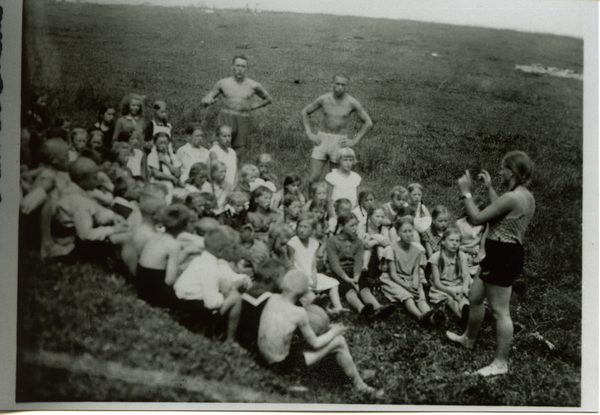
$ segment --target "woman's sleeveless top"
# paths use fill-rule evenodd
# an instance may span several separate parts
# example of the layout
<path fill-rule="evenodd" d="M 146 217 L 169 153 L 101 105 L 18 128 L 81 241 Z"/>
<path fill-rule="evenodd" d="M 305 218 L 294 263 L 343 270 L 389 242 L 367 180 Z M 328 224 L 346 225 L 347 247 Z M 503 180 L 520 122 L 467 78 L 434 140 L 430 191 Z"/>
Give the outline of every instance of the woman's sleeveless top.
<path fill-rule="evenodd" d="M 512 218 L 505 217 L 495 222 L 489 222 L 489 231 L 488 238 L 494 240 L 507 243 L 517 243 L 522 245 L 523 243 L 525 232 L 530 221 L 530 220 L 524 212 L 520 216 Z"/>

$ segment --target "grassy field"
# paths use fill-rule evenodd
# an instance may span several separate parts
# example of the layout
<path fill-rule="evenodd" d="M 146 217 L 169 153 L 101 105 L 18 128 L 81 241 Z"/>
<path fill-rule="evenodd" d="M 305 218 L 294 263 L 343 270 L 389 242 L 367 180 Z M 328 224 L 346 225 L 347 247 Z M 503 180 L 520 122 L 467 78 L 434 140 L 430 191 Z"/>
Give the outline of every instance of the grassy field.
<path fill-rule="evenodd" d="M 531 188 L 539 207 L 527 234 L 524 276 L 515 284 L 511 311 L 516 328 L 510 375 L 487 381 L 463 374 L 487 364 L 493 357 L 495 342 L 492 320 L 487 319 L 474 352 L 462 351 L 445 340 L 444 330 L 458 327 L 450 314 L 440 328 L 422 329 L 401 309 L 388 321 L 371 323 L 354 316 L 344 316 L 348 340 L 359 369 L 378 369 L 374 384 L 387 392 L 384 404 L 579 406 L 581 397 L 581 254 L 583 84 L 579 81 L 516 72 L 513 65 L 536 63 L 583 72 L 583 40 L 573 38 L 405 21 L 266 12 L 256 15 L 235 11 L 207 14 L 196 8 L 131 7 L 26 2 L 24 91 L 48 92 L 53 113 L 70 117 L 74 125 L 91 126 L 99 103 L 117 105 L 124 94 L 135 92 L 146 96 L 147 103 L 160 98 L 168 103 L 171 120 L 178 135 L 187 121 L 200 121 L 210 130 L 218 108 L 201 109 L 200 100 L 214 82 L 228 74 L 232 56 L 242 52 L 249 57 L 249 77 L 261 82 L 274 98 L 274 104 L 254 113 L 251 156 L 267 150 L 275 156 L 279 178 L 291 169 L 306 178 L 311 144 L 303 134 L 299 110 L 330 88 L 332 75 L 339 70 L 350 75 L 349 93 L 358 98 L 376 125 L 357 149 L 359 173 L 383 203 L 391 186 L 419 181 L 424 187 L 424 202 L 430 207 L 444 203 L 458 219 L 460 211 L 456 181 L 464 169 L 497 171 L 500 158 L 511 149 L 525 150 L 537 165 Z M 117 362 L 131 369 L 159 371 L 254 388 L 264 395 L 235 399 L 274 402 L 368 403 L 340 384 L 338 374 L 310 380 L 292 374 L 282 379 L 255 365 L 248 356 L 178 327 L 164 311 L 151 308 L 139 300 L 124 279 L 91 265 L 63 268 L 42 265 L 34 254 L 20 255 L 19 313 L 19 350 L 63 353 L 75 357 L 90 356 L 99 362 Z M 25 401 L 208 401 L 220 398 L 173 385 L 161 387 L 125 382 L 118 388 L 110 378 L 19 360 L 18 399 Z M 305 393 L 291 392 L 299 384 L 309 388 Z M 474 192 L 485 195 L 481 185 Z"/>

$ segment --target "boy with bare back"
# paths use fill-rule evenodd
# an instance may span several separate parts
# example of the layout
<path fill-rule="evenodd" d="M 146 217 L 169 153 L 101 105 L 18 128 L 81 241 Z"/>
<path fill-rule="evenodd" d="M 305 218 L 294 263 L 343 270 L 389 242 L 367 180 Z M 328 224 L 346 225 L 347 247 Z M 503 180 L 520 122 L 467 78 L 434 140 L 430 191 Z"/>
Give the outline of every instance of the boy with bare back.
<path fill-rule="evenodd" d="M 250 128 L 249 116 L 251 111 L 264 107 L 272 103 L 272 98 L 258 82 L 245 77 L 248 59 L 243 55 L 238 55 L 233 58 L 232 64 L 233 76 L 219 80 L 202 100 L 203 106 L 208 106 L 214 103 L 219 95 L 223 96 L 223 104 L 216 121 L 216 126 L 226 125 L 232 127 L 232 138 L 231 147 L 235 150 L 239 162 L 245 154 L 248 143 Z M 261 101 L 254 101 L 254 96 L 258 97 Z"/>
<path fill-rule="evenodd" d="M 261 316 L 258 337 L 258 347 L 263 360 L 277 373 L 288 373 L 292 368 L 297 367 L 304 369 L 317 363 L 329 354 L 335 354 L 337 362 L 357 390 L 371 394 L 377 397 L 383 395 L 383 390 L 377 391 L 373 388 L 368 386 L 362 379 L 350 353 L 348 346 L 342 334 L 345 329 L 342 325 L 333 324 L 327 332 L 319 336 L 316 335 L 309 322 L 308 314 L 304 308 L 295 305 L 302 296 L 307 292 L 309 285 L 309 278 L 299 270 L 292 270 L 285 275 L 281 284 L 282 293 L 272 295 L 265 306 Z M 293 334 L 299 329 L 303 337 L 314 350 L 303 350 L 299 343 L 292 342 Z"/>
<path fill-rule="evenodd" d="M 346 93 L 349 78 L 344 75 L 334 75 L 333 91 L 322 95 L 302 110 L 301 115 L 306 134 L 315 145 L 311 157 L 311 163 L 310 182 L 318 181 L 328 160 L 331 168 L 337 168 L 339 164 L 337 154 L 340 148 L 347 147 L 354 147 L 372 127 L 372 121 L 359 102 L 353 97 Z M 311 129 L 309 116 L 319 109 L 323 109 L 323 115 L 319 132 L 315 135 Z M 353 139 L 348 137 L 348 129 L 350 118 L 354 112 L 362 123 L 361 128 Z"/>

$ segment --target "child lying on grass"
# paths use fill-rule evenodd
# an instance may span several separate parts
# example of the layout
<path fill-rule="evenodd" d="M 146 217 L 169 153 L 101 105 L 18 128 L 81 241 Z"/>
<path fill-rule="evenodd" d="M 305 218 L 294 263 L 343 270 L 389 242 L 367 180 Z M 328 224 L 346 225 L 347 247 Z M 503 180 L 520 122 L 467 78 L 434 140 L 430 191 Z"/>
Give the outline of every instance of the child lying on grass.
<path fill-rule="evenodd" d="M 351 355 L 347 344 L 342 334 L 345 329 L 342 325 L 333 324 L 327 332 L 317 337 L 311 326 L 305 308 L 294 305 L 307 292 L 309 285 L 309 278 L 297 269 L 289 272 L 283 277 L 282 286 L 282 293 L 272 295 L 265 306 L 261 316 L 258 334 L 258 347 L 262 358 L 267 365 L 277 373 L 288 373 L 295 368 L 299 368 L 304 371 L 310 366 L 314 365 L 330 354 L 334 354 L 338 364 L 358 391 L 378 396 L 383 396 L 383 390 L 378 391 L 366 384 L 361 377 Z M 312 350 L 304 350 L 300 344 L 292 341 L 293 335 L 298 329 Z"/>

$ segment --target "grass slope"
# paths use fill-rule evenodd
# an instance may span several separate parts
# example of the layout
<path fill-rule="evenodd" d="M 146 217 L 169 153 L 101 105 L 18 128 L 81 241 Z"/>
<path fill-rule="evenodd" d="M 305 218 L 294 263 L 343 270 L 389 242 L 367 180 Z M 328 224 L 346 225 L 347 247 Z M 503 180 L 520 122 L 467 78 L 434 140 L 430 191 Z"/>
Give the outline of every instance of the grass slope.
<path fill-rule="evenodd" d="M 459 218 L 460 210 L 455 182 L 464 169 L 496 171 L 502 155 L 513 148 L 526 151 L 537 165 L 531 188 L 539 205 L 527 235 L 524 277 L 515 285 L 512 308 L 518 331 L 512 351 L 512 374 L 490 381 L 461 375 L 490 361 L 495 345 L 493 324 L 486 322 L 475 352 L 465 352 L 444 341 L 444 329 L 456 327 L 452 318 L 441 328 L 423 331 L 401 310 L 389 321 L 372 324 L 347 316 L 349 344 L 360 368 L 378 368 L 377 385 L 386 387 L 389 403 L 437 404 L 578 406 L 580 402 L 581 328 L 582 82 L 516 72 L 513 65 L 537 63 L 583 72 L 583 41 L 574 38 L 404 21 L 265 12 L 255 15 L 234 11 L 205 14 L 199 9 L 25 2 L 25 88 L 49 93 L 55 114 L 69 115 L 75 125 L 91 126 L 97 106 L 104 101 L 116 106 L 123 95 L 133 91 L 147 96 L 147 104 L 158 98 L 166 100 L 177 134 L 188 121 L 201 121 L 210 129 L 219 108 L 201 109 L 200 99 L 215 81 L 229 74 L 231 56 L 242 52 L 250 58 L 249 76 L 261 82 L 274 98 L 275 104 L 254 114 L 251 156 L 267 150 L 275 156 L 280 179 L 291 169 L 305 176 L 311 147 L 302 130 L 299 113 L 304 106 L 331 88 L 331 76 L 338 71 L 350 74 L 349 92 L 360 100 L 376 125 L 357 148 L 362 183 L 374 189 L 382 202 L 393 185 L 420 181 L 428 207 L 443 203 Z M 20 327 L 26 339 L 20 346 L 84 354 L 134 367 L 207 374 L 279 393 L 300 380 L 292 376 L 279 386 L 279 380 L 260 368 L 248 370 L 252 362 L 246 356 L 221 356 L 222 346 L 174 326 L 167 315 L 136 300 L 131 288 L 118 277 L 112 278 L 92 267 L 62 270 L 21 264 L 20 278 L 28 281 L 20 291 Z M 312 383 L 306 402 L 357 402 L 361 399 L 327 378 L 320 387 Z M 68 380 L 52 386 L 57 400 L 71 398 Z M 27 378 L 28 386 L 45 385 L 54 375 L 50 372 Z M 121 395 L 98 391 L 99 400 L 127 400 Z M 48 395 L 29 393 L 24 400 L 36 400 Z M 552 351 L 539 336 L 557 346 Z M 93 389 L 85 393 L 72 396 L 95 396 Z M 188 399 L 174 393 L 173 400 Z M 482 185 L 474 192 L 484 195 Z"/>

